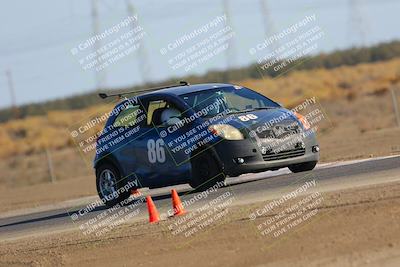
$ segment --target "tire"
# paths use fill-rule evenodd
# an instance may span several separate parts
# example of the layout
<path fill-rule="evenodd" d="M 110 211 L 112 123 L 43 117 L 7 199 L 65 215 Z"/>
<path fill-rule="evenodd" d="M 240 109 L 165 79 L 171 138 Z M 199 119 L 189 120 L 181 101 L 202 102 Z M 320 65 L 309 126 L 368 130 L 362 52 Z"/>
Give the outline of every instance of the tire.
<path fill-rule="evenodd" d="M 292 165 L 287 168 L 289 168 L 291 172 L 296 173 L 300 172 L 309 171 L 314 169 L 317 163 L 317 161 L 313 161 L 311 162 L 302 163 L 298 164 Z"/>
<path fill-rule="evenodd" d="M 124 187 L 127 182 L 126 178 L 121 181 L 121 176 L 119 170 L 113 165 L 108 163 L 104 163 L 99 166 L 96 170 L 96 185 L 98 194 L 104 205 L 108 207 L 112 207 L 120 203 L 128 198 L 131 194 L 130 190 L 126 191 L 121 189 L 119 195 L 117 190 Z M 105 180 L 108 173 L 114 177 L 109 181 Z M 111 193 L 115 191 L 115 194 Z"/>
<path fill-rule="evenodd" d="M 217 184 L 225 181 L 225 176 L 222 172 L 221 168 L 217 161 L 211 153 L 207 151 L 202 152 L 191 160 L 192 170 L 192 176 L 189 182 L 190 186 L 198 191 L 203 191 Z"/>

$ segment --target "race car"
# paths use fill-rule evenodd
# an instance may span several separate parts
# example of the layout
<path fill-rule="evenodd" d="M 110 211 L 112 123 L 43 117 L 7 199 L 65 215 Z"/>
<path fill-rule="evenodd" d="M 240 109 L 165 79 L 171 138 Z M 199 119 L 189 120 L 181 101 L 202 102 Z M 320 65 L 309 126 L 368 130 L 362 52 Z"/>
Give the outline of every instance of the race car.
<path fill-rule="evenodd" d="M 144 187 L 155 188 L 187 183 L 197 190 L 204 190 L 214 185 L 223 183 L 226 178 L 248 173 L 260 172 L 288 167 L 292 172 L 312 171 L 319 159 L 319 148 L 315 133 L 304 116 L 291 111 L 270 99 L 248 88 L 229 84 L 201 84 L 191 85 L 185 81 L 179 84 L 140 91 L 136 91 L 133 97 L 123 97 L 133 92 L 110 95 L 100 94 L 102 98 L 117 96 L 122 99 L 111 112 L 103 130 L 97 139 L 94 163 L 98 195 L 106 206 L 112 206 L 128 198 L 133 190 Z"/>

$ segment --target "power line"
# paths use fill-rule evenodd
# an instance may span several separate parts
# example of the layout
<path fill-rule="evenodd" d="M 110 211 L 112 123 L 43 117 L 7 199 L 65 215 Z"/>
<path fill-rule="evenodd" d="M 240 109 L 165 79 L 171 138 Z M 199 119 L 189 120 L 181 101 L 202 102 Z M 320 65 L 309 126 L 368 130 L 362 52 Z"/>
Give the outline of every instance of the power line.
<path fill-rule="evenodd" d="M 29 45 L 15 49 L 13 44 L 8 46 L 14 48 L 14 50 L 0 51 L 0 55 L 5 56 L 12 54 L 18 54 L 33 51 L 38 51 L 49 48 L 58 46 L 65 45 L 65 42 L 76 41 L 81 39 L 84 35 L 76 35 L 76 37 L 60 42 L 59 40 L 55 40 L 44 44 Z M 44 30 L 47 26 L 48 29 L 53 28 L 59 28 L 59 22 L 65 22 L 69 20 L 71 16 L 66 17 L 57 19 L 41 24 L 37 25 L 33 28 L 30 27 L 25 30 L 24 35 L 27 40 L 37 39 L 37 33 L 31 36 L 27 35 L 27 33 L 34 32 L 39 28 Z M 313 8 L 326 9 L 337 6 L 337 3 L 330 1 L 328 1 L 322 5 L 313 4 Z M 363 0 L 363 4 L 382 4 L 391 3 L 399 0 L 379 0 L 381 1 L 373 0 Z M 90 17 L 83 15 L 74 14 L 73 18 L 84 19 L 90 19 Z M 177 14 L 173 13 L 172 15 L 166 13 L 165 18 L 177 17 Z M 19 40 L 12 39 L 8 42 L 17 42 L 24 43 Z M 179 13 L 179 15 L 188 15 L 185 13 Z M 114 9 L 111 9 L 111 11 L 117 10 L 113 5 Z M 46 38 L 50 35 L 46 32 Z M 109 6 L 109 3 L 104 6 Z M 366 19 L 362 22 L 365 23 Z M 120 3 L 117 0 L 116 3 Z M 26 43 L 30 44 L 30 42 Z M 106 14 L 109 15 L 109 13 Z"/>

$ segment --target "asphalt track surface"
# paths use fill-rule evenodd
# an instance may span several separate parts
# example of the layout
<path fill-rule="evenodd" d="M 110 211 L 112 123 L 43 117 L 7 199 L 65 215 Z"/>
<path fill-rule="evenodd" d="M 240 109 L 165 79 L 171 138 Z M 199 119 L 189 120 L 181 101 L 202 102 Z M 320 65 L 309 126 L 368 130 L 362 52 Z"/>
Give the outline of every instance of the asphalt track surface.
<path fill-rule="evenodd" d="M 369 185 L 400 181 L 400 156 L 380 158 L 340 163 L 330 163 L 318 165 L 313 171 L 294 174 L 285 169 L 277 171 L 243 175 L 235 178 L 227 178 L 226 186 L 217 190 L 216 197 L 230 191 L 234 197 L 234 205 L 239 205 L 277 199 L 301 186 L 307 181 L 316 180 L 316 187 L 307 193 L 314 191 L 324 192 Z M 27 236 L 77 229 L 83 224 L 108 210 L 103 206 L 99 206 L 75 220 L 71 218 L 71 214 L 79 214 L 90 202 L 97 199 L 94 197 L 81 203 L 65 208 L 57 208 L 0 218 L 0 240 L 10 240 Z M 151 195 L 157 207 L 161 214 L 166 214 L 171 208 L 170 188 L 143 190 L 143 196 Z M 128 220 L 130 221 L 147 220 L 147 211 L 145 203 L 132 199 L 130 204 L 137 203 L 139 213 Z M 186 185 L 176 187 L 182 200 L 193 198 L 199 192 L 194 192 Z M 206 203 L 207 199 L 201 199 L 187 209 L 188 211 L 200 207 Z M 209 198 L 214 195 L 210 193 Z"/>

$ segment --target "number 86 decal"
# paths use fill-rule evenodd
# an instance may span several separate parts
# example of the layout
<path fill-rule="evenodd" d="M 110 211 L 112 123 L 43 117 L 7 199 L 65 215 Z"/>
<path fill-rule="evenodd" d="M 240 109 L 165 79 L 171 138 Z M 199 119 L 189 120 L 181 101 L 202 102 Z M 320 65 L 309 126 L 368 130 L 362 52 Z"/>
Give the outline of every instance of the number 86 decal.
<path fill-rule="evenodd" d="M 246 122 L 244 121 L 254 120 L 258 118 L 255 114 L 248 114 L 246 115 L 240 116 L 238 117 L 240 120 Z"/>
<path fill-rule="evenodd" d="M 164 141 L 161 139 L 153 140 L 155 139 L 149 139 L 147 143 L 148 155 L 148 159 L 150 163 L 154 163 L 158 162 L 160 163 L 164 163 L 166 159 L 164 145 Z"/>

